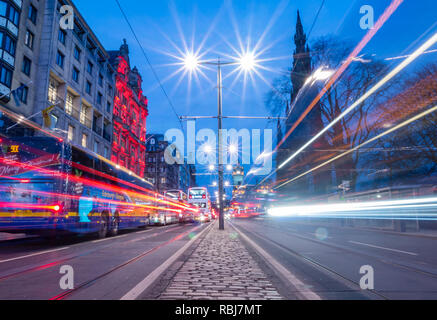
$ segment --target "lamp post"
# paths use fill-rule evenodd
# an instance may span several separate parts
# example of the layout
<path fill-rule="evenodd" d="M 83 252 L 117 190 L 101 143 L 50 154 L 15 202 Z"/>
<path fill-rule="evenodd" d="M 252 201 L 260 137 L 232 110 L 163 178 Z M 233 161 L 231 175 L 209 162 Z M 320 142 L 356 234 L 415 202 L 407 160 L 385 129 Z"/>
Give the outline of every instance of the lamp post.
<path fill-rule="evenodd" d="M 219 215 L 219 229 L 224 231 L 224 208 L 223 204 L 224 186 L 224 165 L 222 161 L 224 152 L 222 141 L 223 117 L 222 82 L 222 67 L 225 66 L 236 65 L 245 72 L 248 72 L 255 69 L 257 62 L 253 53 L 248 52 L 243 54 L 235 61 L 227 61 L 225 62 L 221 61 L 220 56 L 216 61 L 212 60 L 204 61 L 200 61 L 194 54 L 187 54 L 183 60 L 184 62 L 185 69 L 190 72 L 194 72 L 201 65 L 208 65 L 217 67 L 217 78 L 218 100 L 218 160 L 218 193 Z"/>

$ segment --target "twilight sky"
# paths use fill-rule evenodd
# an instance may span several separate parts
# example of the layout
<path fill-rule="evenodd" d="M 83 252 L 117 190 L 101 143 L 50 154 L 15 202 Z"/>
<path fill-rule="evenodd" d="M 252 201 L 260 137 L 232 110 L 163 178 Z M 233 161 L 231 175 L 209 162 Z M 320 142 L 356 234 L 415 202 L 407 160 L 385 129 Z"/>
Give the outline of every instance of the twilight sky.
<path fill-rule="evenodd" d="M 323 0 L 268 1 L 240 0 L 236 1 L 210 0 L 195 1 L 183 0 L 166 1 L 132 0 L 119 0 L 129 18 L 179 115 L 213 115 L 217 113 L 216 76 L 215 70 L 203 70 L 206 78 L 200 76 L 199 81 L 193 80 L 190 87 L 188 77 L 181 77 L 182 73 L 170 76 L 179 69 L 175 56 L 180 56 L 178 50 L 185 52 L 185 46 L 196 51 L 202 46 L 201 53 L 205 59 L 238 55 L 236 51 L 240 52 L 239 38 L 245 48 L 256 48 L 263 53 L 257 58 L 264 60 L 261 65 L 269 70 L 260 70 L 260 76 L 254 75 L 253 80 L 244 81 L 244 76 L 237 77 L 234 67 L 224 68 L 224 115 L 269 115 L 264 106 L 265 95 L 272 80 L 291 66 L 294 47 L 293 37 L 296 21 L 296 11 L 300 9 L 305 31 L 307 35 Z M 130 45 L 132 63 L 138 67 L 143 77 L 143 89 L 149 100 L 150 115 L 147 124 L 149 133 L 164 133 L 168 128 L 179 128 L 178 121 L 158 85 L 117 5 L 115 0 L 74 0 L 76 5 L 107 50 L 117 49 L 125 37 Z M 400 7 L 361 53 L 374 54 L 381 59 L 410 53 L 428 38 L 435 30 L 437 2 L 433 0 L 404 0 Z M 325 0 L 319 16 L 310 35 L 310 43 L 320 36 L 331 34 L 357 44 L 367 32 L 359 27 L 361 5 L 373 5 L 376 20 L 392 0 Z M 266 128 L 268 122 L 259 120 L 226 120 L 225 128 Z M 197 123 L 198 128 L 216 128 L 216 121 L 202 120 Z M 415 62 L 416 66 L 436 57 L 437 53 L 431 53 Z M 393 60 L 393 67 L 402 60 Z"/>

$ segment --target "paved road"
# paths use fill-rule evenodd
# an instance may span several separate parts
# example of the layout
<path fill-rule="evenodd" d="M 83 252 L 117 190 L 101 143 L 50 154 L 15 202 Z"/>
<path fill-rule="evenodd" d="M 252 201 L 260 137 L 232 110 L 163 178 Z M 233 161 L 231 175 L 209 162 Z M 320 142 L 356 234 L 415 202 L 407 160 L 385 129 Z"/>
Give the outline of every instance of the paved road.
<path fill-rule="evenodd" d="M 403 235 L 349 228 L 335 227 L 318 223 L 310 223 L 291 218 L 276 218 L 266 217 L 249 220 L 233 220 L 233 224 L 241 231 L 300 279 L 310 288 L 324 299 L 437 299 L 437 239 L 431 238 Z M 358 285 L 361 277 L 359 270 L 363 265 L 369 265 L 373 267 L 375 272 L 375 290 L 371 292 L 363 292 Z"/>
<path fill-rule="evenodd" d="M 157 227 L 123 233 L 116 237 L 101 240 L 91 237 L 78 238 L 78 237 L 62 239 L 61 243 L 53 243 L 36 238 L 10 240 L 0 242 L 0 299 L 120 299 L 182 247 L 196 234 L 205 228 L 205 224 L 201 226 L 188 224 Z M 61 290 L 59 283 L 62 276 L 60 269 L 64 264 L 73 267 L 74 273 L 75 291 Z"/>

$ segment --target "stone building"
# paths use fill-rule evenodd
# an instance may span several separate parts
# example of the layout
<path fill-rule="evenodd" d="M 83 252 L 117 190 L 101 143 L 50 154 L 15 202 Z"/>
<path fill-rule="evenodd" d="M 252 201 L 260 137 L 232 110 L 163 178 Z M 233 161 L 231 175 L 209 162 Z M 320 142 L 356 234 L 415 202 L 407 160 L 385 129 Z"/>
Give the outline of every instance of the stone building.
<path fill-rule="evenodd" d="M 5 106 L 15 113 L 27 118 L 38 127 L 64 138 L 76 145 L 109 159 L 111 155 L 112 133 L 112 116 L 115 86 L 115 71 L 109 62 L 110 57 L 71 0 L 22 0 L 16 52 L 15 63 L 12 82 L 0 86 L 0 91 L 4 93 L 9 89 L 13 90 L 23 84 L 27 86 L 26 90 L 20 90 L 19 107 L 14 98 Z M 74 26 L 72 30 L 61 28 L 60 22 L 62 15 L 59 8 L 69 4 L 74 10 Z M 30 130 L 18 125 L 13 131 L 6 132 L 9 136 L 43 134 L 38 130 Z M 51 122 L 47 128 L 43 120 L 42 111 L 52 105 L 57 106 L 50 112 Z M 11 13 L 11 9 L 21 1 L 16 0 L 12 4 L 8 0 L 7 13 L 12 20 L 15 16 Z M 5 18 L 6 27 L 13 22 Z M 9 33 L 15 28 L 9 27 Z"/>
<path fill-rule="evenodd" d="M 113 132 L 112 161 L 130 170 L 141 177 L 146 177 L 146 121 L 148 114 L 148 99 L 143 95 L 142 86 L 142 79 L 136 67 L 131 69 L 131 65 L 129 55 L 129 48 L 125 40 L 118 51 L 110 51 L 111 63 L 116 71 L 116 93 L 114 102 L 113 117 Z"/>

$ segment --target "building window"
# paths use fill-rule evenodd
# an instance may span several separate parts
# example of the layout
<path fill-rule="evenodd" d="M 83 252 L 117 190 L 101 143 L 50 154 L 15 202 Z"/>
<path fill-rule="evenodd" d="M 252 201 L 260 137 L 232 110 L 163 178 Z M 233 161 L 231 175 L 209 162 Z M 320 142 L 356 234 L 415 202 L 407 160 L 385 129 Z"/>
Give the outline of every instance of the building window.
<path fill-rule="evenodd" d="M 77 82 L 78 84 L 79 80 L 80 73 L 78 69 L 74 67 L 73 70 L 72 79 L 76 82 Z"/>
<path fill-rule="evenodd" d="M 30 59 L 26 57 L 23 58 L 22 72 L 28 76 L 30 76 L 31 71 L 31 67 L 32 63 Z"/>
<path fill-rule="evenodd" d="M 11 88 L 12 76 L 12 71 L 3 66 L 1 66 L 0 73 L 0 82 L 10 88 Z"/>
<path fill-rule="evenodd" d="M 82 135 L 82 139 L 81 143 L 82 147 L 87 148 L 87 145 L 88 135 L 84 133 Z"/>
<path fill-rule="evenodd" d="M 33 22 L 35 24 L 36 24 L 37 16 L 37 9 L 32 5 L 31 4 L 29 8 L 29 12 L 28 16 L 29 20 Z"/>
<path fill-rule="evenodd" d="M 72 113 L 73 108 L 73 104 L 74 98 L 72 94 L 68 92 L 67 95 L 66 99 L 66 103 L 65 107 L 67 114 L 71 115 Z"/>
<path fill-rule="evenodd" d="M 3 47 L 5 51 L 12 55 L 15 55 L 16 49 L 16 41 L 12 39 L 9 35 L 5 35 L 4 45 Z M 3 32 L 2 35 L 3 37 Z M 1 46 L 1 42 L 0 44 Z"/>
<path fill-rule="evenodd" d="M 113 89 L 111 85 L 108 85 L 108 95 L 111 96 L 113 95 Z"/>
<path fill-rule="evenodd" d="M 99 74 L 99 78 L 98 82 L 99 86 L 101 86 L 102 88 L 103 84 L 103 75 L 101 74 Z"/>
<path fill-rule="evenodd" d="M 88 80 L 86 83 L 86 92 L 91 95 L 92 85 Z"/>
<path fill-rule="evenodd" d="M 31 49 L 33 50 L 34 42 L 34 35 L 31 31 L 27 30 L 26 32 L 25 39 L 25 45 Z"/>
<path fill-rule="evenodd" d="M 81 56 L 81 49 L 77 46 L 75 46 L 74 52 L 74 56 L 77 61 L 79 61 Z"/>
<path fill-rule="evenodd" d="M 112 106 L 110 102 L 109 101 L 107 102 L 106 111 L 107 113 L 111 113 L 111 106 Z"/>
<path fill-rule="evenodd" d="M 161 178 L 161 184 L 166 184 L 167 181 L 166 178 Z"/>
<path fill-rule="evenodd" d="M 92 75 L 93 68 L 93 64 L 89 61 L 88 60 L 87 68 L 87 72 L 91 75 Z"/>
<path fill-rule="evenodd" d="M 59 50 L 57 53 L 56 61 L 57 65 L 63 69 L 64 67 L 65 57 Z"/>
<path fill-rule="evenodd" d="M 98 141 L 94 141 L 94 151 L 93 149 L 94 153 L 98 153 L 99 151 L 99 142 Z"/>
<path fill-rule="evenodd" d="M 9 7 L 8 15 L 7 16 L 9 20 L 13 22 L 16 26 L 19 26 L 19 22 L 20 14 L 12 5 L 7 6 Z M 3 3 L 4 3 L 4 1 L 0 1 Z M 4 9 L 5 11 L 7 10 L 5 9 Z M 3 16 L 3 13 L 2 14 Z M 6 14 L 5 15 L 6 17 Z"/>
<path fill-rule="evenodd" d="M 102 103 L 102 101 L 103 97 L 101 93 L 99 91 L 97 98 L 97 102 L 100 106 Z"/>
<path fill-rule="evenodd" d="M 50 79 L 49 83 L 48 94 L 48 100 L 51 104 L 55 104 L 57 102 L 57 98 L 58 94 L 57 95 L 58 85 L 55 80 L 51 79 Z"/>
<path fill-rule="evenodd" d="M 29 91 L 29 88 L 23 84 L 21 83 L 20 87 L 21 86 L 23 87 L 22 90 L 19 90 L 19 95 L 18 97 L 21 102 L 25 104 L 27 104 L 28 95 Z"/>
<path fill-rule="evenodd" d="M 89 124 L 88 117 L 87 118 L 89 107 L 83 104 L 82 105 L 80 116 L 80 121 L 83 125 L 90 126 Z"/>
<path fill-rule="evenodd" d="M 73 141 L 74 139 L 75 130 L 74 126 L 70 125 L 68 127 L 68 140 Z"/>
<path fill-rule="evenodd" d="M 61 29 L 59 29 L 58 39 L 59 41 L 60 42 L 65 45 L 66 43 L 66 31 Z"/>
<path fill-rule="evenodd" d="M 104 149 L 104 157 L 108 159 L 109 159 L 109 150 L 106 146 Z"/>

